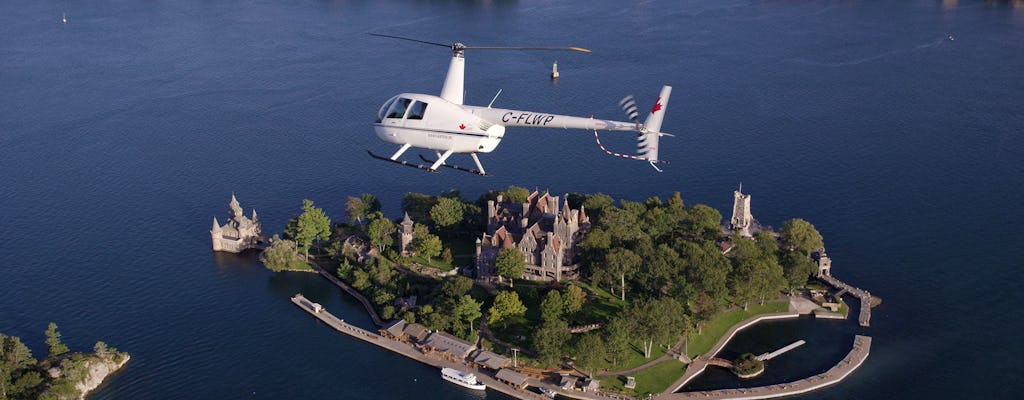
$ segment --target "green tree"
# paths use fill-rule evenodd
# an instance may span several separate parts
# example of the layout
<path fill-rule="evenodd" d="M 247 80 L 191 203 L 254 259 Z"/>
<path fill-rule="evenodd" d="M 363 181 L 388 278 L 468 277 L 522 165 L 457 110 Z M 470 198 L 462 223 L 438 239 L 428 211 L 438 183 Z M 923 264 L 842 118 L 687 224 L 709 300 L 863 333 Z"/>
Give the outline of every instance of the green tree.
<path fill-rule="evenodd" d="M 438 198 L 437 202 L 430 210 L 430 216 L 432 221 L 439 227 L 446 227 L 454 225 L 462 221 L 465 210 L 465 205 L 458 199 L 444 197 Z"/>
<path fill-rule="evenodd" d="M 622 313 L 609 321 L 607 325 L 602 329 L 605 334 L 605 343 L 608 355 L 611 359 L 613 365 L 618 365 L 627 358 L 631 350 L 630 341 L 632 337 L 632 324 L 629 315 Z"/>
<path fill-rule="evenodd" d="M 381 217 L 376 218 L 372 218 L 367 227 L 367 234 L 369 237 L 371 244 L 377 247 L 379 252 L 383 252 L 384 249 L 392 245 L 394 241 L 395 224 L 391 220 Z"/>
<path fill-rule="evenodd" d="M 691 314 L 695 321 L 697 328 L 698 334 L 701 334 L 703 324 L 711 319 L 720 309 L 719 305 L 705 292 L 701 292 L 691 306 Z"/>
<path fill-rule="evenodd" d="M 481 309 L 482 303 L 475 301 L 470 295 L 463 295 L 456 304 L 453 311 L 457 319 L 468 322 L 470 331 L 473 331 L 473 321 L 481 317 L 482 315 Z"/>
<path fill-rule="evenodd" d="M 492 305 L 488 312 L 488 325 L 494 325 L 500 322 L 504 326 L 511 320 L 524 316 L 527 309 L 525 305 L 521 302 L 517 293 L 513 291 L 500 291 L 496 296 Z"/>
<path fill-rule="evenodd" d="M 314 204 L 311 200 L 303 199 L 303 213 L 299 215 L 297 222 L 295 236 L 296 243 L 305 253 L 308 261 L 308 249 L 315 240 L 329 240 L 331 233 L 331 222 L 322 209 L 314 206 Z"/>
<path fill-rule="evenodd" d="M 530 194 L 529 190 L 525 188 L 511 185 L 503 191 L 503 199 L 505 202 L 514 203 L 520 204 L 525 202 L 528 198 Z"/>
<path fill-rule="evenodd" d="M 465 295 L 472 289 L 473 283 L 472 279 L 459 275 L 449 277 L 444 279 L 441 285 L 441 292 L 448 298 L 456 299 Z"/>
<path fill-rule="evenodd" d="M 570 283 L 564 290 L 562 298 L 565 308 L 565 313 L 568 315 L 572 315 L 581 310 L 586 298 L 585 292 L 578 286 Z"/>
<path fill-rule="evenodd" d="M 502 248 L 498 253 L 495 260 L 495 266 L 497 274 L 510 280 L 510 285 L 514 288 L 514 279 L 522 277 L 525 270 L 525 257 L 518 249 L 512 248 Z"/>
<path fill-rule="evenodd" d="M 754 234 L 754 240 L 759 250 L 761 259 L 776 258 L 779 249 L 777 240 L 775 238 L 769 231 L 759 231 Z"/>
<path fill-rule="evenodd" d="M 634 302 L 629 311 L 629 315 L 632 321 L 633 335 L 641 339 L 645 358 L 650 358 L 654 344 L 659 343 L 669 345 L 673 344 L 680 336 L 684 335 L 689 324 L 681 303 L 670 297 L 664 297 L 654 300 L 644 299 Z"/>
<path fill-rule="evenodd" d="M 437 235 L 429 234 L 417 235 L 412 242 L 412 246 L 416 253 L 427 258 L 428 264 L 432 258 L 438 256 L 442 248 L 442 244 L 440 239 Z"/>
<path fill-rule="evenodd" d="M 566 343 L 571 336 L 568 330 L 568 324 L 562 320 L 550 320 L 543 323 L 539 328 L 535 330 L 532 336 L 533 349 L 538 355 L 538 359 L 543 365 L 550 366 L 559 364 L 563 353 L 563 349 Z"/>
<path fill-rule="evenodd" d="M 453 259 L 452 251 L 449 247 L 445 247 L 442 252 L 441 255 L 441 259 L 446 263 L 452 263 Z"/>
<path fill-rule="evenodd" d="M 614 201 L 610 196 L 600 193 L 587 196 L 585 198 L 582 205 L 591 219 L 593 224 L 601 220 L 606 210 L 615 208 Z"/>
<path fill-rule="evenodd" d="M 277 272 L 282 271 L 304 269 L 309 267 L 298 256 L 297 244 L 294 241 L 286 239 L 282 239 L 275 234 L 270 242 L 270 246 L 262 253 L 261 257 L 266 267 L 271 270 Z"/>
<path fill-rule="evenodd" d="M 381 204 L 372 194 L 363 194 L 359 197 L 348 196 L 346 203 L 346 215 L 348 216 L 350 225 L 359 222 L 357 223 L 362 224 L 362 220 L 372 214 L 381 210 Z"/>
<path fill-rule="evenodd" d="M 798 288 L 806 286 L 809 276 L 815 273 L 815 265 L 807 256 L 800 252 L 788 252 L 783 255 L 781 262 L 788 289 L 791 291 Z"/>
<path fill-rule="evenodd" d="M 603 365 L 605 356 L 605 345 L 601 336 L 595 333 L 591 332 L 581 336 L 574 349 L 575 365 L 587 372 L 590 378 L 593 380 L 594 372 Z"/>
<path fill-rule="evenodd" d="M 542 318 L 545 321 L 560 319 L 564 311 L 564 305 L 561 294 L 556 290 L 550 290 L 540 305 Z"/>
<path fill-rule="evenodd" d="M 107 354 L 108 352 L 108 348 L 107 344 L 101 341 L 98 341 L 94 346 L 94 353 L 98 356 L 102 356 Z"/>
<path fill-rule="evenodd" d="M 823 247 L 823 241 L 822 237 L 812 224 L 800 218 L 795 218 L 785 222 L 780 230 L 780 236 L 783 247 L 789 250 L 801 251 L 806 255 Z"/>
<path fill-rule="evenodd" d="M 684 225 L 689 233 L 708 240 L 713 240 L 721 233 L 722 229 L 721 221 L 722 219 L 721 213 L 715 209 L 702 204 L 697 204 L 687 211 L 687 216 L 684 220 Z"/>
<path fill-rule="evenodd" d="M 22 343 L 18 337 L 8 336 L 0 333 L 0 399 L 15 398 L 20 398 L 23 393 L 35 385 L 26 387 L 25 375 L 32 371 L 26 371 L 31 367 L 36 364 L 36 360 L 32 359 L 31 351 Z M 34 375 L 38 378 L 38 372 Z"/>
<path fill-rule="evenodd" d="M 610 251 L 606 257 L 605 264 L 602 269 L 605 273 L 614 278 L 618 281 L 620 288 L 619 292 L 621 301 L 625 301 L 625 285 L 626 277 L 633 274 L 639 270 L 642 260 L 636 253 L 624 248 L 615 248 Z"/>
<path fill-rule="evenodd" d="M 61 335 L 57 330 L 57 324 L 50 322 L 46 331 L 45 332 L 46 340 L 45 342 L 48 346 L 48 357 L 56 357 L 66 353 L 70 350 L 64 345 L 60 339 Z"/>
<path fill-rule="evenodd" d="M 437 197 L 419 193 L 406 193 L 402 199 L 402 210 L 410 215 L 410 218 L 415 221 L 426 221 L 430 220 L 430 212 L 432 208 L 437 202 Z"/>

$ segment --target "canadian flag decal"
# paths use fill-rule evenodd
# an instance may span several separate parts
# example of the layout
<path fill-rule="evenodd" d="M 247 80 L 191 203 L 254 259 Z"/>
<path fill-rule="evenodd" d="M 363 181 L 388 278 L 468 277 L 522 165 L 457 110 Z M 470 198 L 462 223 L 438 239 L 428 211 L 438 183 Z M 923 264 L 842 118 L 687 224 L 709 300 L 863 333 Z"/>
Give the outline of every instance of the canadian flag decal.
<path fill-rule="evenodd" d="M 465 124 L 460 124 L 459 126 L 460 130 L 464 130 L 466 128 Z"/>

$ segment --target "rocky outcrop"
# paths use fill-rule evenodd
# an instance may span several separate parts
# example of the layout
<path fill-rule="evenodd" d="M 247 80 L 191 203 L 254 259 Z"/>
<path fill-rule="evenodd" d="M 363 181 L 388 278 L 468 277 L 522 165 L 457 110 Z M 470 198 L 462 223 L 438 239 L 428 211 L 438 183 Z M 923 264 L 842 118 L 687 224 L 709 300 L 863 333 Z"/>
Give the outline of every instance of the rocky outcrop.
<path fill-rule="evenodd" d="M 127 363 L 130 357 L 127 353 L 119 353 L 101 356 L 90 357 L 86 362 L 87 373 L 85 377 L 82 381 L 75 383 L 75 387 L 80 393 L 78 399 L 83 400 L 88 393 L 95 389 L 110 375 L 117 371 Z"/>

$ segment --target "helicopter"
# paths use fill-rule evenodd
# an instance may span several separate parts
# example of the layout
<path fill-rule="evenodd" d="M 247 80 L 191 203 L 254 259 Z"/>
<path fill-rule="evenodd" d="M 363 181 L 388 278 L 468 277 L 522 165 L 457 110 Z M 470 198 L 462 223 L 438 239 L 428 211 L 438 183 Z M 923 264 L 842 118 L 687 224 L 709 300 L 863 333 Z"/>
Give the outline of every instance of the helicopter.
<path fill-rule="evenodd" d="M 658 158 L 658 145 L 660 136 L 673 136 L 660 131 L 671 92 L 671 86 L 663 86 L 644 123 L 639 122 L 635 98 L 628 96 L 618 103 L 632 121 L 624 122 L 529 111 L 495 108 L 491 107 L 501 91 L 485 106 L 464 105 L 465 50 L 547 50 L 591 53 L 588 49 L 576 47 L 517 47 L 469 46 L 458 42 L 447 44 L 385 34 L 369 33 L 374 36 L 396 39 L 449 48 L 453 55 L 439 96 L 417 93 L 400 93 L 390 98 L 379 108 L 374 125 L 375 134 L 383 141 L 400 146 L 389 158 L 366 150 L 373 158 L 436 173 L 441 166 L 487 177 L 477 153 L 491 153 L 503 139 L 507 127 L 551 128 L 593 130 L 598 144 L 604 152 L 616 156 L 649 162 L 659 173 L 658 163 L 669 163 Z M 631 155 L 611 152 L 601 145 L 598 130 L 615 131 L 631 131 L 636 133 L 638 142 L 637 155 Z M 405 152 L 414 147 L 434 151 L 437 158 L 433 160 L 420 156 L 425 165 L 399 159 Z M 454 153 L 468 154 L 477 168 L 467 168 L 446 163 Z"/>

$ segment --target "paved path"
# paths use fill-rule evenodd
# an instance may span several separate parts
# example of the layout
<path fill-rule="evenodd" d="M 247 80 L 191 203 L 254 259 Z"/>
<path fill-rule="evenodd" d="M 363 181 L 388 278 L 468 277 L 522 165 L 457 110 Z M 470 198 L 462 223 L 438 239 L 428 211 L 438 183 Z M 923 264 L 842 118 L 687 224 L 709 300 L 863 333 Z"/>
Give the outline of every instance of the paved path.
<path fill-rule="evenodd" d="M 705 391 L 658 394 L 655 398 L 665 400 L 704 399 L 710 400 L 721 399 L 762 399 L 796 395 L 808 392 L 838 383 L 863 364 L 870 352 L 871 338 L 859 335 L 855 337 L 852 350 L 836 365 L 824 373 L 796 381 L 786 383 L 753 388 L 731 389 Z"/>

